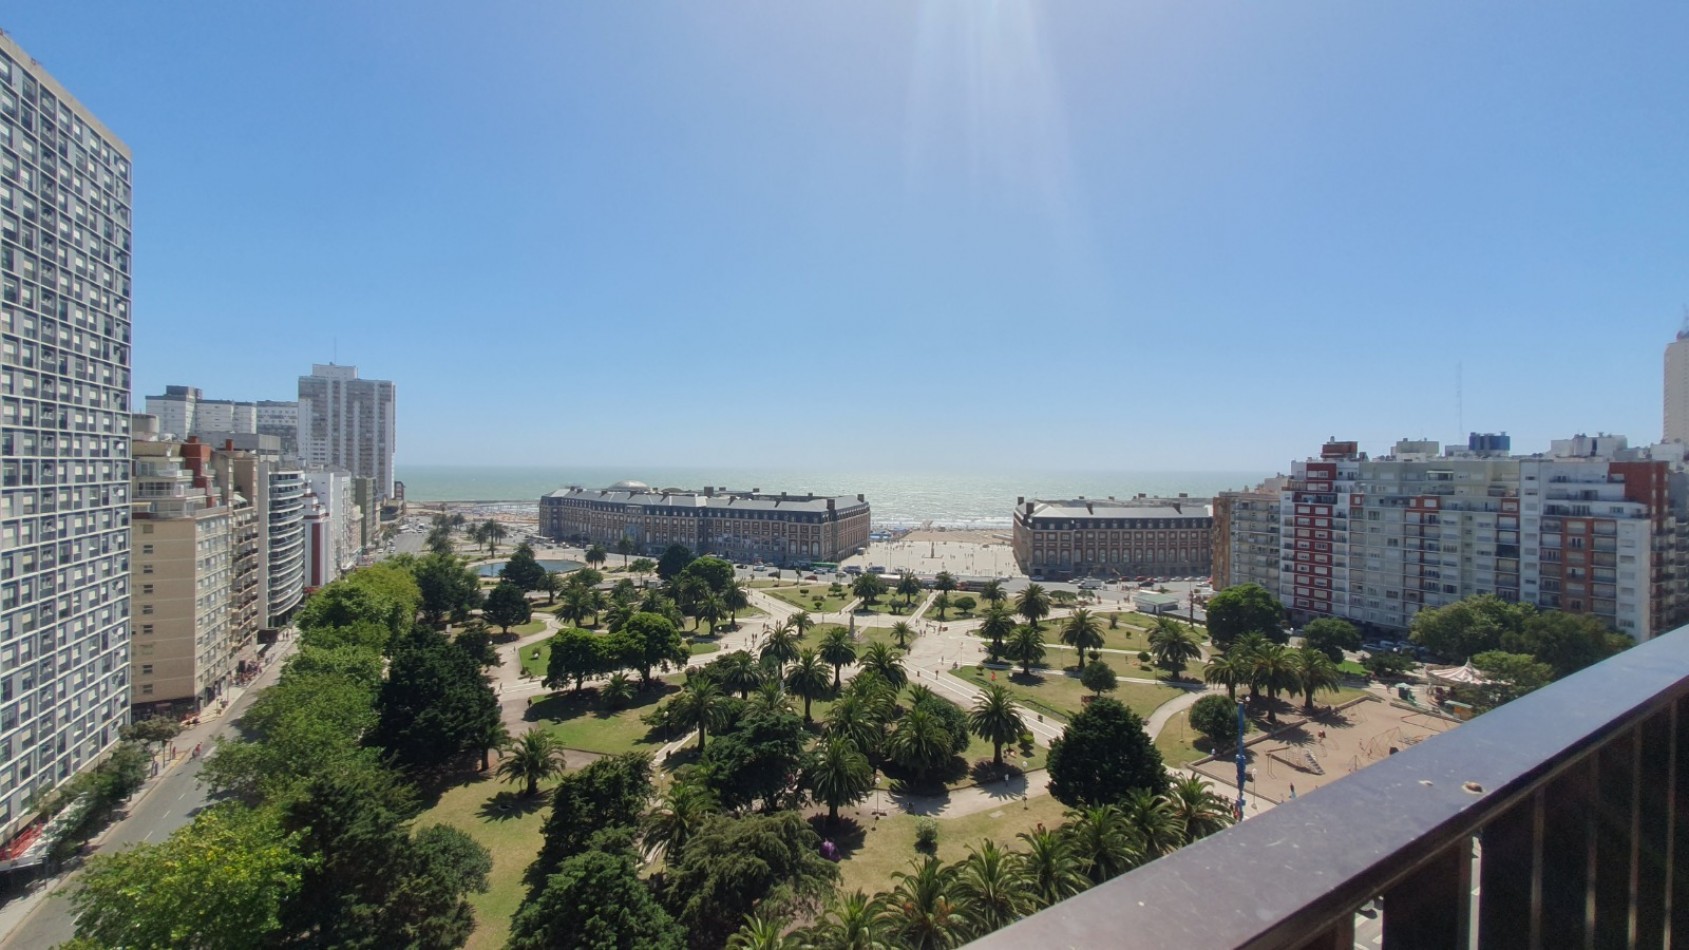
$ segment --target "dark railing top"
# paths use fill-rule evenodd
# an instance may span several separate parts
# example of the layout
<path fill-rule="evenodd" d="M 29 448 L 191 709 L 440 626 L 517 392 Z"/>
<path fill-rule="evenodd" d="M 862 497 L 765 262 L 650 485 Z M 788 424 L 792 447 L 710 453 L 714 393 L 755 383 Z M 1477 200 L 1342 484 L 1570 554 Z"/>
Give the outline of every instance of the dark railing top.
<path fill-rule="evenodd" d="M 1219 948 L 1294 946 L 1389 888 L 1453 842 L 1472 833 L 1614 735 L 1689 693 L 1689 626 L 1654 639 L 1318 789 L 981 939 L 972 946 L 988 948 L 1143 947 Z"/>

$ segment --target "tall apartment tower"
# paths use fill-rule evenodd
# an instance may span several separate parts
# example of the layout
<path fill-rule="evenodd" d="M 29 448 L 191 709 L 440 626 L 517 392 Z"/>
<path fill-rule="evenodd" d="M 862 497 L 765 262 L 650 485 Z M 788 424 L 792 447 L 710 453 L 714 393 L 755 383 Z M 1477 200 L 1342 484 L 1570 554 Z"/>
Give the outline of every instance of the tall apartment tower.
<path fill-rule="evenodd" d="M 129 710 L 129 418 L 131 306 L 131 151 L 11 39 L 0 32 L 0 362 L 0 435 L 4 446 L 0 488 L 0 836 L 9 837 L 34 816 L 27 804 L 34 795 L 60 785 L 96 761 L 116 742 Z"/>
<path fill-rule="evenodd" d="M 1689 442 L 1689 315 L 1686 314 L 1684 327 L 1678 333 L 1675 340 L 1667 346 L 1664 359 L 1664 414 L 1663 441 Z"/>
<path fill-rule="evenodd" d="M 349 471 L 352 475 L 374 478 L 381 499 L 393 497 L 393 457 L 395 445 L 395 386 L 391 381 L 360 379 L 354 366 L 314 364 L 312 375 L 298 378 L 299 451 L 302 459 L 308 466 Z"/>

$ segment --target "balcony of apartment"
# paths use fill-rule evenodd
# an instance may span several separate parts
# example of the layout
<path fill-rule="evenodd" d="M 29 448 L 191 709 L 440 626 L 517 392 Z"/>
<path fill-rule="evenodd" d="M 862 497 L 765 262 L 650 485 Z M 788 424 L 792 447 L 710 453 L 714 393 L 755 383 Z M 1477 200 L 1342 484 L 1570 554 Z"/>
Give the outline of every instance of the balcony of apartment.
<path fill-rule="evenodd" d="M 1368 947 L 1453 947 L 1668 946 L 1673 934 L 1689 933 L 1689 884 L 1673 856 L 1689 853 L 1689 811 L 1679 807 L 1689 784 L 1689 628 L 1655 639 L 1337 781 L 1034 915 L 975 943 L 990 950 L 1025 947 L 1120 946 L 1207 948 L 1350 948 L 1358 942 L 1357 926 L 1380 932 Z"/>

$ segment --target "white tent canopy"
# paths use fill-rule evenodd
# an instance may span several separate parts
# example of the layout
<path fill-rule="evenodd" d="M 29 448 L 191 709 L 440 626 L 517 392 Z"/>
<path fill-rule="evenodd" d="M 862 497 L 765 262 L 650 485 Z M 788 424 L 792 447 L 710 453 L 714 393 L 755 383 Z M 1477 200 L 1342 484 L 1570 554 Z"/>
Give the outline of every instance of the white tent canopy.
<path fill-rule="evenodd" d="M 1439 669 L 1427 669 L 1427 676 L 1433 680 L 1453 685 L 1482 685 L 1492 681 L 1473 668 L 1469 662 L 1461 666 Z"/>

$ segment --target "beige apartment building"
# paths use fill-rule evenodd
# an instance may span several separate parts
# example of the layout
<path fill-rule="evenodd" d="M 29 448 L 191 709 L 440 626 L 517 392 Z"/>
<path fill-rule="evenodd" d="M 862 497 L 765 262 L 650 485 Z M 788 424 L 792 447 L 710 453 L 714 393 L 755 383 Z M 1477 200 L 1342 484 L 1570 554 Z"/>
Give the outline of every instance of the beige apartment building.
<path fill-rule="evenodd" d="M 203 443 L 156 440 L 154 424 L 137 416 L 133 446 L 131 675 L 132 703 L 138 714 L 195 709 L 214 700 L 236 681 L 242 651 L 252 646 L 260 617 L 258 574 L 259 514 L 246 499 L 216 482 L 213 448 Z"/>
<path fill-rule="evenodd" d="M 1031 577 L 1059 580 L 1088 574 L 1108 578 L 1179 576 L 1209 576 L 1211 566 L 1213 517 L 1209 501 L 1181 495 L 1175 498 L 1154 498 L 1141 495 L 1126 499 L 1017 500 L 1013 531 L 1013 546 L 1019 567 Z"/>

